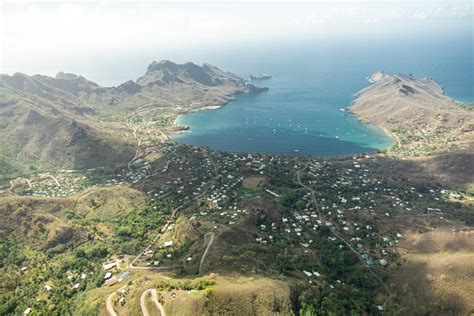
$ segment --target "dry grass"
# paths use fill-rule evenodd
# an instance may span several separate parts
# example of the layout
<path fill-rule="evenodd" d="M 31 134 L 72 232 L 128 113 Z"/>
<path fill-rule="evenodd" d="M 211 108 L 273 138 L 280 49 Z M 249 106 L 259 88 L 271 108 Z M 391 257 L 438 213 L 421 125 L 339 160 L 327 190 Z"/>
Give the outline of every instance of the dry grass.
<path fill-rule="evenodd" d="M 113 230 L 102 221 L 111 219 L 117 212 L 133 210 L 134 206 L 143 203 L 145 199 L 144 194 L 126 186 L 119 186 L 112 188 L 94 188 L 67 198 L 56 198 L 13 196 L 0 198 L 0 232 L 7 234 L 13 234 L 17 239 L 40 248 L 47 248 L 66 243 L 70 240 L 74 240 L 79 243 L 85 240 L 84 232 L 70 225 L 64 215 L 69 211 L 73 211 L 77 214 L 81 214 L 96 222 L 98 230 L 109 235 Z"/>
<path fill-rule="evenodd" d="M 258 187 L 265 179 L 265 177 L 255 176 L 248 176 L 250 177 L 246 177 L 242 182 L 242 184 L 245 188 L 250 189 L 254 189 Z"/>
<path fill-rule="evenodd" d="M 215 285 L 209 291 L 189 292 L 175 292 L 176 298 L 172 298 L 168 295 L 164 295 L 165 301 L 165 309 L 173 315 L 287 315 L 291 314 L 290 290 L 288 285 L 283 282 L 265 278 L 258 279 L 238 277 L 240 278 L 223 278 L 217 277 Z"/>
<path fill-rule="evenodd" d="M 149 162 L 152 162 L 157 160 L 163 156 L 163 154 L 159 152 L 153 152 L 144 157 L 144 161 L 145 160 Z"/>
<path fill-rule="evenodd" d="M 411 233 L 406 236 L 404 244 L 409 251 L 420 253 L 456 252 L 474 252 L 474 230 L 470 229 L 456 229 L 440 228 L 433 231 L 425 233 Z"/>
<path fill-rule="evenodd" d="M 102 216 L 111 216 L 121 211 L 130 209 L 137 205 L 139 205 L 145 201 L 145 195 L 141 192 L 127 186 L 124 185 L 120 186 L 116 186 L 109 188 L 94 188 L 69 198 L 77 201 L 77 208 L 82 210 L 86 209 L 90 212 L 94 210 Z"/>
<path fill-rule="evenodd" d="M 442 228 L 423 234 L 418 233 L 408 234 L 400 247 L 405 262 L 393 277 L 394 282 L 400 291 L 400 298 L 402 305 L 406 308 L 420 314 L 429 313 L 436 315 L 466 315 L 474 309 L 474 230 L 460 230 L 454 231 Z"/>
<path fill-rule="evenodd" d="M 204 279 L 212 279 L 215 284 L 206 290 L 187 291 L 178 289 L 169 291 L 163 291 L 158 294 L 168 315 L 287 315 L 292 314 L 291 310 L 290 289 L 288 285 L 281 281 L 265 278 L 231 277 L 224 277 L 213 274 Z M 114 308 L 118 315 L 142 315 L 139 300 L 143 291 L 152 288 L 158 288 L 162 284 L 181 284 L 189 279 L 166 279 L 159 273 L 148 271 L 133 271 L 128 280 L 126 303 L 122 306 L 116 302 Z M 83 314 L 91 314 L 108 315 L 105 306 L 105 301 L 108 295 L 125 284 L 118 284 L 112 287 L 104 287 L 93 290 L 88 295 L 85 306 L 79 311 Z M 152 315 L 156 315 L 156 308 L 149 298 L 146 303 Z"/>

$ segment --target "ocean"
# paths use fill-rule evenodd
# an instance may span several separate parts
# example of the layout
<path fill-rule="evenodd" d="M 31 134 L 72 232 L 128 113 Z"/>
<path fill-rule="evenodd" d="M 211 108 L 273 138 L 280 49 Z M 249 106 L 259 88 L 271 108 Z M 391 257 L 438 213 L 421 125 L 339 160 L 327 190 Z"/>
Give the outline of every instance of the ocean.
<path fill-rule="evenodd" d="M 467 33 L 438 33 L 434 36 L 411 36 L 391 38 L 380 36 L 354 40 L 345 38 L 325 39 L 312 39 L 243 47 L 223 48 L 202 58 L 208 62 L 247 78 L 251 73 L 263 72 L 272 74 L 272 79 L 251 81 L 255 85 L 269 87 L 269 91 L 257 94 L 243 94 L 235 96 L 235 100 L 218 109 L 199 111 L 180 116 L 177 123 L 190 126 L 189 132 L 171 136 L 174 141 L 228 151 L 325 156 L 350 155 L 371 152 L 386 148 L 393 144 L 393 140 L 380 128 L 363 124 L 341 109 L 348 107 L 355 98 L 354 94 L 370 84 L 366 78 L 376 71 L 382 70 L 388 73 L 411 73 L 418 77 L 431 77 L 443 87 L 447 95 L 460 102 L 474 102 L 473 61 L 472 42 Z"/>

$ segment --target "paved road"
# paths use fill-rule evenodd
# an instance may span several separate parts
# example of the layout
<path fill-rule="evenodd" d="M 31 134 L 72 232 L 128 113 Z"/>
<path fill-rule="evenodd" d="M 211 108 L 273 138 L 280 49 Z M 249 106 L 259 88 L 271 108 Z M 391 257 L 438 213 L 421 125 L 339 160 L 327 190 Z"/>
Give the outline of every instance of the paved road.
<path fill-rule="evenodd" d="M 106 303 L 107 312 L 108 312 L 110 316 L 117 316 L 117 314 L 114 309 L 113 302 L 113 298 L 116 294 L 119 291 L 125 288 L 125 286 L 123 286 L 110 294 L 107 298 Z"/>
<path fill-rule="evenodd" d="M 215 236 L 213 232 L 209 232 L 211 233 L 207 233 L 204 238 L 204 243 L 208 245 L 207 246 L 201 258 L 199 266 L 199 274 L 202 274 L 203 270 L 204 261 L 209 249 L 212 244 L 214 240 L 214 236 Z"/>
<path fill-rule="evenodd" d="M 159 302 L 157 293 L 156 289 L 148 289 L 143 292 L 140 297 L 140 305 L 144 316 L 148 316 L 150 315 L 146 307 L 145 301 L 146 301 L 147 294 L 150 294 L 152 300 L 159 310 L 160 312 L 160 316 L 166 316 L 164 308 L 160 302 Z"/>

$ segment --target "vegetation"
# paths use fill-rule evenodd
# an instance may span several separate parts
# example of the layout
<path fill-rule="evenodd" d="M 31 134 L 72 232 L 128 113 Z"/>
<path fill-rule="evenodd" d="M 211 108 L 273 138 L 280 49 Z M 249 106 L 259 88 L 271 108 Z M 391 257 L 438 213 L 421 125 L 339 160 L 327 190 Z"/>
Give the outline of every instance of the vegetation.
<path fill-rule="evenodd" d="M 138 311 L 140 295 L 147 289 L 158 289 L 160 300 L 170 313 L 253 314 L 350 315 L 408 312 L 406 307 L 423 303 L 421 312 L 432 313 L 443 311 L 458 313 L 474 308 L 469 302 L 470 297 L 461 295 L 464 300 L 445 300 L 447 308 L 424 303 L 442 296 L 446 292 L 431 292 L 419 278 L 412 287 L 430 295 L 424 296 L 396 292 L 395 287 L 411 280 L 396 277 L 416 272 L 425 277 L 432 272 L 447 274 L 441 263 L 457 264 L 454 258 L 473 259 L 465 250 L 466 239 L 442 237 L 460 248 L 452 258 L 447 246 L 427 250 L 417 248 L 420 243 L 409 239 L 415 233 L 435 232 L 441 226 L 468 234 L 474 223 L 472 187 L 462 188 L 407 172 L 398 172 L 393 166 L 419 168 L 418 162 L 394 161 L 382 155 L 333 158 L 287 157 L 258 154 L 228 153 L 172 143 L 166 135 L 182 128 L 173 125 L 179 110 L 169 104 L 196 109 L 202 103 L 221 104 L 228 101 L 227 95 L 249 89 L 238 77 L 206 70 L 205 80 L 184 65 L 174 65 L 181 70 L 171 74 L 182 87 L 182 95 L 176 96 L 165 83 L 150 91 L 149 85 L 169 63 L 152 63 L 144 77 L 116 88 L 101 88 L 81 77 L 63 74 L 57 78 L 20 76 L 14 80 L 7 75 L 0 92 L 10 100 L 2 111 L 11 110 L 24 121 L 37 124 L 31 133 L 22 126 L 15 130 L 7 128 L 0 133 L 0 148 L 16 154 L 0 157 L 0 314 L 20 314 L 30 307 L 33 313 L 53 315 L 102 313 L 107 297 L 113 293 L 112 306 L 119 311 Z M 388 128 L 400 137 L 401 146 L 388 151 L 391 157 L 425 156 L 451 150 L 458 144 L 457 126 L 444 126 L 445 117 L 436 117 L 440 127 L 418 122 L 414 130 L 390 118 Z M 15 85 L 16 80 L 33 83 L 39 87 L 50 85 L 60 90 L 67 88 L 72 100 L 65 101 L 47 88 L 44 92 L 56 102 L 45 104 L 36 97 L 37 91 L 27 91 Z M 456 275 L 456 290 L 460 293 L 471 288 Z M 14 105 L 25 100 L 37 104 L 38 111 Z M 37 132 L 51 129 L 51 139 L 35 139 Z M 82 107 L 89 93 L 97 92 L 90 107 Z M 4 142 L 10 139 L 30 139 L 32 143 Z M 195 83 L 214 79 L 219 85 Z M 441 280 L 433 279 L 432 283 L 442 290 Z M 427 266 L 427 262 L 440 262 L 439 266 Z M 405 254 L 404 247 L 415 250 Z M 62 148 L 57 154 L 51 148 Z"/>

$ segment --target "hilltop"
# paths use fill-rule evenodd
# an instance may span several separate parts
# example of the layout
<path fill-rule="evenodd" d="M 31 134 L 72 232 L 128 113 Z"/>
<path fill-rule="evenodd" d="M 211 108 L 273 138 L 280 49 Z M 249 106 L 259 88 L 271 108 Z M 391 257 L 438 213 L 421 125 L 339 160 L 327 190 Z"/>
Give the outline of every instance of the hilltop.
<path fill-rule="evenodd" d="M 398 121 L 403 121 L 407 124 L 411 124 L 432 123 L 438 125 L 450 126 L 466 121 L 470 122 L 473 118 L 473 114 L 469 111 L 455 103 L 454 100 L 446 96 L 442 88 L 431 78 L 425 78 L 419 79 L 410 74 L 404 74 L 388 75 L 383 72 L 376 72 L 371 77 L 372 84 L 355 94 L 357 98 L 349 108 L 363 121 L 376 124 L 381 124 L 389 120 Z"/>
<path fill-rule="evenodd" d="M 125 163 L 133 158 L 137 150 L 137 141 L 136 132 L 130 121 L 157 111 L 174 117 L 178 113 L 208 106 L 219 106 L 232 100 L 232 95 L 239 93 L 252 93 L 266 90 L 246 83 L 242 78 L 208 64 L 200 66 L 192 63 L 176 64 L 170 61 L 152 62 L 143 76 L 135 81 L 128 81 L 116 87 L 103 87 L 81 76 L 60 72 L 54 78 L 41 75 L 31 76 L 19 73 L 0 76 L 0 157 L 0 169 L 8 174 L 14 174 L 37 169 L 57 168 L 72 169 L 86 169 L 101 166 L 111 166 Z"/>
<path fill-rule="evenodd" d="M 356 93 L 356 99 L 347 110 L 352 113 L 362 122 L 379 126 L 394 139 L 394 145 L 382 154 L 387 158 L 376 167 L 423 181 L 438 181 L 462 187 L 474 182 L 474 168 L 470 162 L 474 160 L 474 107 L 458 103 L 444 94 L 444 90 L 432 78 L 425 78 L 419 79 L 410 74 L 402 74 L 390 75 L 382 71 L 378 71 L 369 78 L 371 85 Z"/>

